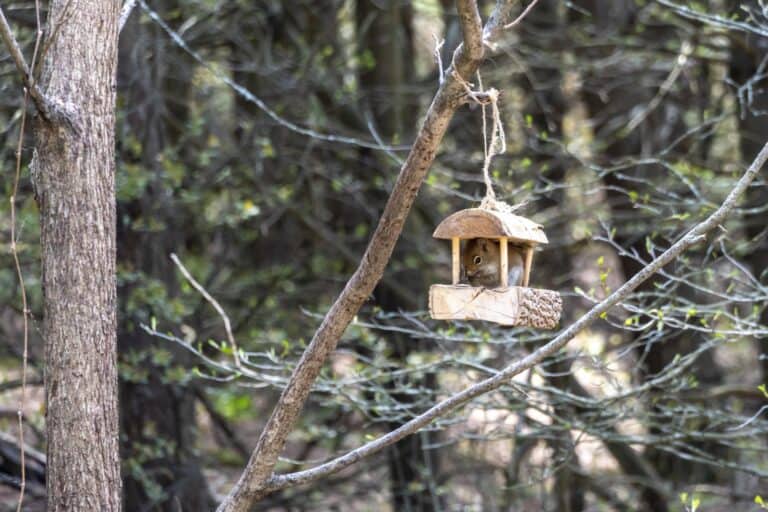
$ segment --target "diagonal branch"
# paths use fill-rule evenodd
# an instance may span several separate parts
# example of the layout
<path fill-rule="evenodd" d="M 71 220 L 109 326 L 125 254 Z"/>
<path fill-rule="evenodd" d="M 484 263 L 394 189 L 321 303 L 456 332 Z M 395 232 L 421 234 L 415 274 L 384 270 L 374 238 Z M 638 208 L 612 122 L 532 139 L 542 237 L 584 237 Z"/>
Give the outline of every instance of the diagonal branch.
<path fill-rule="evenodd" d="M 483 31 L 481 18 L 479 12 L 477 2 L 473 0 L 457 0 L 457 8 L 459 20 L 463 36 L 463 50 L 467 57 L 473 60 L 479 61 L 483 58 L 484 50 L 482 38 Z"/>
<path fill-rule="evenodd" d="M 455 112 L 466 101 L 466 92 L 454 76 L 453 70 L 463 77 L 472 77 L 481 64 L 483 52 L 483 34 L 497 33 L 497 24 L 503 25 L 503 18 L 496 12 L 489 20 L 489 26 L 482 30 L 476 0 L 457 0 L 457 7 L 462 20 L 465 41 L 454 52 L 453 63 L 432 102 L 409 154 L 403 165 L 372 238 L 358 267 L 328 312 L 297 365 L 265 426 L 243 474 L 219 508 L 220 512 L 246 512 L 258 500 L 270 492 L 267 486 L 279 457 L 327 357 L 335 348 L 339 339 L 380 280 L 420 187 L 435 157 L 442 139 Z M 515 0 L 500 1 L 496 5 L 497 10 L 509 11 L 509 4 Z"/>
<path fill-rule="evenodd" d="M 504 26 L 505 29 L 509 29 L 519 24 L 530 12 L 535 6 L 539 0 L 532 0 L 531 2 L 515 20 L 508 24 Z"/>
<path fill-rule="evenodd" d="M 121 9 L 120 15 L 118 23 L 118 33 L 121 33 L 137 3 L 137 0 L 125 0 Z"/>
<path fill-rule="evenodd" d="M 678 4 L 669 0 L 655 0 L 660 4 L 670 8 L 682 17 L 714 26 L 753 34 L 766 37 L 768 35 L 768 31 L 760 25 L 748 23 L 698 11 L 687 6 Z"/>
<path fill-rule="evenodd" d="M 14 62 L 26 85 L 26 82 L 30 74 L 29 68 L 25 60 L 21 50 L 14 36 L 2 9 L 0 6 L 0 35 L 5 43 Z"/>
<path fill-rule="evenodd" d="M 719 225 L 735 206 L 737 201 L 758 174 L 768 158 L 768 142 L 766 144 L 717 210 L 704 220 L 692 228 L 668 249 L 636 274 L 632 278 L 549 342 L 527 356 L 511 364 L 490 378 L 483 380 L 440 402 L 395 430 L 379 438 L 330 461 L 311 469 L 272 477 L 267 483 L 269 492 L 311 482 L 335 473 L 363 459 L 376 453 L 425 427 L 433 421 L 462 406 L 477 397 L 503 386 L 513 377 L 532 368 L 561 349 L 580 332 L 625 298 L 642 283 L 692 246 L 705 240 L 707 233 Z"/>
<path fill-rule="evenodd" d="M 382 146 L 379 142 L 373 143 L 347 136 L 334 134 L 321 133 L 309 128 L 298 125 L 280 115 L 260 98 L 238 83 L 227 77 L 227 74 L 222 74 L 216 69 L 197 52 L 191 48 L 178 32 L 173 30 L 156 11 L 150 8 L 145 0 L 136 0 L 138 6 L 157 24 L 166 32 L 173 42 L 200 65 L 209 70 L 215 75 L 216 79 L 234 90 L 236 94 L 253 104 L 277 124 L 294 132 L 311 138 L 328 142 L 346 144 L 378 150 L 389 151 L 399 151 L 406 148 L 395 146 Z"/>
<path fill-rule="evenodd" d="M 229 317 L 216 299 L 211 295 L 207 291 L 191 274 L 187 268 L 183 265 L 178 257 L 175 253 L 171 253 L 170 258 L 180 270 L 185 278 L 211 305 L 217 312 L 223 321 L 228 342 L 232 351 L 235 368 L 241 368 L 240 351 L 236 340 L 233 334 L 231 324 Z"/>
<path fill-rule="evenodd" d="M 51 109 L 48 101 L 38 88 L 28 66 L 21 50 L 1 7 L 0 8 L 0 37 L 5 44 L 14 62 L 23 82 L 42 117 L 47 120 L 51 120 Z"/>

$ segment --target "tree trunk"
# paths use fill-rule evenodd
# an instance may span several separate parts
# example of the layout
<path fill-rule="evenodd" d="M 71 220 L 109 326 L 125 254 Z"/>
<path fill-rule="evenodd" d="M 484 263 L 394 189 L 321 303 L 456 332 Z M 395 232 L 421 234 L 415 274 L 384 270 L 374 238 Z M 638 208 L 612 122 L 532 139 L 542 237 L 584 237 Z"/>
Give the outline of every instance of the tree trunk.
<path fill-rule="evenodd" d="M 118 439 L 116 340 L 115 228 L 114 168 L 115 79 L 117 59 L 117 23 L 120 4 L 118 0 L 51 0 L 40 88 L 61 116 L 37 122 L 33 177 L 41 213 L 41 241 L 44 307 L 43 333 L 45 340 L 46 375 L 47 486 L 48 510 L 120 510 L 121 490 Z"/>

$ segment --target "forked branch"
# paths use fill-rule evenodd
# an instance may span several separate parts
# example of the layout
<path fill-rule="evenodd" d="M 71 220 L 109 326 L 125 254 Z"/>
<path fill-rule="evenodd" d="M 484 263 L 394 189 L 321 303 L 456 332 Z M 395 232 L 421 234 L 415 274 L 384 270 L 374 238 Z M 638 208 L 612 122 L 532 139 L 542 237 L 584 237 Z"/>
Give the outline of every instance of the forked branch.
<path fill-rule="evenodd" d="M 49 103 L 37 86 L 29 66 L 28 65 L 1 7 L 0 8 L 0 36 L 5 44 L 18 71 L 21 79 L 36 107 L 44 119 L 49 120 L 52 118 L 52 110 Z"/>

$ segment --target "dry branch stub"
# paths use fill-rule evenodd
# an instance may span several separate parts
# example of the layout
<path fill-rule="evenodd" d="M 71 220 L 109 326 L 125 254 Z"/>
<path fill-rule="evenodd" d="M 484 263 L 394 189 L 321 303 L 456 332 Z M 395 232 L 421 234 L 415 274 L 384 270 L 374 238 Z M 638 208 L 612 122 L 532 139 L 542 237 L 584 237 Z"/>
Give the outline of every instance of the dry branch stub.
<path fill-rule="evenodd" d="M 524 326 L 545 329 L 557 328 L 562 310 L 562 299 L 556 291 L 528 287 L 534 249 L 537 245 L 549 243 L 542 226 L 526 218 L 507 212 L 490 210 L 485 208 L 471 208 L 454 213 L 439 224 L 432 236 L 439 239 L 448 239 L 452 241 L 452 285 L 435 284 L 430 288 L 429 301 L 430 314 L 433 319 L 448 320 L 485 320 L 508 326 Z M 501 279 L 500 286 L 495 288 L 478 287 L 457 283 L 457 264 L 460 259 L 460 239 L 496 238 L 501 244 L 499 268 L 506 274 L 507 265 L 505 248 L 507 240 L 524 254 L 523 286 L 506 286 L 506 279 Z"/>

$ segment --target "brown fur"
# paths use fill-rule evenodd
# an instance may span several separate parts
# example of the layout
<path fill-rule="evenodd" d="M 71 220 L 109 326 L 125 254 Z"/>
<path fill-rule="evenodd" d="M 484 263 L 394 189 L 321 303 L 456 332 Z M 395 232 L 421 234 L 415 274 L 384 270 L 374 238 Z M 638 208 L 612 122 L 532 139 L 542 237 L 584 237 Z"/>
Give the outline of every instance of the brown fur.
<path fill-rule="evenodd" d="M 495 287 L 500 286 L 500 244 L 498 240 L 479 238 L 469 240 L 464 248 L 462 260 L 464 273 L 470 284 L 474 286 Z M 508 253 L 508 270 L 509 286 L 518 286 L 522 283 L 523 271 L 523 259 L 522 252 L 514 246 L 509 246 Z"/>

